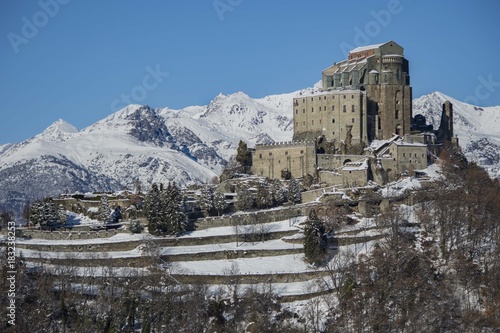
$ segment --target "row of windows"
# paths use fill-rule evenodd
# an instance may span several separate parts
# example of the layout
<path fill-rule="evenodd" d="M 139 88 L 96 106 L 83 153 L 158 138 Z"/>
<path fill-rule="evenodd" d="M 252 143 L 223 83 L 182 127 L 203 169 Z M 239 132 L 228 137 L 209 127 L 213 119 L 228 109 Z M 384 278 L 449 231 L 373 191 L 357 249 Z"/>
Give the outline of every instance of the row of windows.
<path fill-rule="evenodd" d="M 259 158 L 262 159 L 263 157 L 263 155 L 261 154 L 259 154 Z M 302 150 L 301 149 L 300 154 L 304 154 L 304 150 Z M 269 152 L 269 156 L 273 156 L 273 153 L 271 152 Z M 288 151 L 285 151 L 285 155 L 288 155 Z"/>
<path fill-rule="evenodd" d="M 351 112 L 355 112 L 355 105 L 351 105 Z M 343 105 L 343 112 L 347 112 L 347 106 L 345 105 Z M 306 110 L 307 109 L 303 108 L 302 113 L 305 114 Z M 333 106 L 331 108 L 333 112 L 335 110 L 335 106 Z M 298 109 L 295 109 L 295 114 L 298 114 Z M 314 107 L 312 107 L 311 110 L 312 114 L 314 111 Z M 326 106 L 324 106 L 323 109 L 323 111 L 326 111 Z M 319 107 L 319 111 L 322 111 L 321 107 Z M 397 117 L 396 118 L 397 120 Z"/>
<path fill-rule="evenodd" d="M 354 123 L 355 123 L 355 118 L 351 118 L 351 122 Z M 299 126 L 299 122 L 295 122 L 295 126 L 297 127 Z M 311 120 L 311 125 L 314 125 L 315 124 L 314 120 Z M 304 126 L 306 125 L 306 121 L 303 121 L 302 124 Z M 333 117 L 332 119 L 332 123 L 335 123 L 335 119 Z M 319 119 L 319 124 L 322 124 L 322 119 Z"/>
<path fill-rule="evenodd" d="M 408 157 L 412 157 L 412 153 L 408 153 Z M 414 153 L 414 157 L 416 157 L 419 155 L 416 153 Z M 403 153 L 403 157 L 406 157 L 406 153 Z M 420 154 L 423 155 L 420 157 L 424 157 L 424 153 Z"/>
<path fill-rule="evenodd" d="M 321 100 L 322 98 L 323 97 L 323 100 L 326 100 L 327 98 L 326 94 L 325 96 L 318 96 L 318 100 Z M 342 94 L 343 98 L 344 99 L 348 98 L 345 96 L 348 96 L 344 94 L 343 96 Z M 351 99 L 354 99 L 355 97 L 355 95 L 351 95 Z M 305 103 L 306 99 L 304 98 L 302 99 L 303 103 Z M 332 95 L 332 99 L 335 99 L 335 96 L 337 95 Z M 314 97 L 311 97 L 311 101 L 314 101 Z"/>

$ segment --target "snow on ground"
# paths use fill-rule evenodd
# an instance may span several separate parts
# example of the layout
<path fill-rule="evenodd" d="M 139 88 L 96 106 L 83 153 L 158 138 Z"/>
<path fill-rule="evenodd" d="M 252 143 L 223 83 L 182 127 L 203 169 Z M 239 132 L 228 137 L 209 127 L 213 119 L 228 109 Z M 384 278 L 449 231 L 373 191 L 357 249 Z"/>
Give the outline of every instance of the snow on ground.
<path fill-rule="evenodd" d="M 385 197 L 389 197 L 403 195 L 406 190 L 410 190 L 417 189 L 421 188 L 421 183 L 417 178 L 413 177 L 407 177 L 402 179 L 395 182 L 389 184 L 381 190 L 381 194 Z"/>
<path fill-rule="evenodd" d="M 16 242 L 18 244 L 22 244 L 53 245 L 85 245 L 98 244 L 115 243 L 133 241 L 139 241 L 151 237 L 150 235 L 145 233 L 139 234 L 122 233 L 118 233 L 108 238 L 78 239 L 74 239 L 70 238 L 62 240 L 51 240 L 35 238 L 29 239 L 17 239 Z"/>
<path fill-rule="evenodd" d="M 78 276 L 82 277 L 86 276 L 99 277 L 129 277 L 133 278 L 139 276 L 146 276 L 150 274 L 149 270 L 147 268 L 127 267 L 112 267 L 108 266 L 92 267 L 84 267 L 60 265 L 47 264 L 43 264 L 44 269 L 54 272 L 54 274 L 61 275 L 70 274 L 73 276 Z M 26 264 L 27 268 L 35 270 L 41 265 L 38 263 L 33 263 L 28 261 Z"/>
<path fill-rule="evenodd" d="M 291 255 L 285 255 L 273 257 L 242 258 L 227 260 L 184 261 L 176 262 L 171 273 L 177 273 L 199 275 L 223 275 L 231 270 L 233 265 L 237 265 L 240 274 L 269 274 L 292 273 L 298 273 L 314 271 L 304 260 L 304 254 L 295 254 Z"/>
<path fill-rule="evenodd" d="M 428 177 L 429 177 L 432 179 L 438 179 L 442 178 L 442 168 L 439 162 L 437 162 L 430 165 L 425 169 L 421 170 L 421 171 L 426 173 Z"/>
<path fill-rule="evenodd" d="M 187 261 L 182 261 L 176 262 L 171 272 L 176 273 L 199 275 L 223 275 L 231 270 L 235 264 L 241 274 L 273 274 L 315 272 L 317 269 L 305 262 L 303 253 L 299 254 L 284 255 L 272 257 L 244 258 L 221 260 Z M 354 244 L 340 247 L 340 253 L 348 252 L 352 253 L 356 256 L 370 252 L 377 241 L 370 241 L 362 244 Z"/>
<path fill-rule="evenodd" d="M 89 217 L 82 214 L 78 214 L 70 211 L 66 211 L 67 216 L 68 214 L 68 219 L 66 223 L 65 222 L 65 226 L 71 227 L 86 226 L 86 227 L 98 225 L 102 225 L 102 222 L 94 219 L 89 218 Z M 99 208 L 95 207 L 90 207 L 89 209 L 88 207 L 88 212 L 97 212 Z"/>
<path fill-rule="evenodd" d="M 287 231 L 294 230 L 298 230 L 298 225 L 303 222 L 308 218 L 303 216 L 297 218 L 282 220 L 282 221 L 260 224 L 256 225 L 257 227 L 262 226 L 270 232 Z M 236 228 L 232 226 L 225 227 L 216 227 L 200 230 L 190 232 L 185 235 L 178 237 L 181 238 L 195 238 L 213 236 L 219 236 L 234 235 L 236 232 Z M 238 226 L 238 233 L 242 233 L 251 226 L 247 225 Z"/>
<path fill-rule="evenodd" d="M 213 244 L 193 246 L 185 246 L 165 247 L 160 250 L 161 255 L 174 255 L 181 254 L 204 253 L 223 251 L 250 250 L 254 251 L 259 250 L 286 250 L 303 248 L 302 244 L 287 243 L 279 239 L 277 240 L 272 240 L 261 242 L 233 242 L 229 243 Z"/>
<path fill-rule="evenodd" d="M 235 242 L 215 244 L 188 246 L 159 247 L 159 255 L 172 255 L 202 253 L 208 253 L 222 251 L 249 250 L 255 251 L 260 250 L 278 250 L 301 249 L 303 246 L 299 244 L 288 243 L 281 240 L 271 240 L 263 242 Z M 40 256 L 45 259 L 62 259 L 66 258 L 83 259 L 98 259 L 121 258 L 136 258 L 147 255 L 147 250 L 143 244 L 134 249 L 125 251 L 88 252 L 64 252 L 42 251 L 18 248 L 18 252 L 21 252 L 25 258 L 39 258 Z"/>

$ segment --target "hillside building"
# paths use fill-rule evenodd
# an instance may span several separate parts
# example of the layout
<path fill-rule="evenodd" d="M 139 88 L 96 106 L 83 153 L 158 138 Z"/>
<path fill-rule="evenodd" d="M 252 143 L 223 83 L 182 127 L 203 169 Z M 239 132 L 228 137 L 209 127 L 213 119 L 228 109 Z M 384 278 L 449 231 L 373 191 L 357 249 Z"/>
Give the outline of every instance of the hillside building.
<path fill-rule="evenodd" d="M 409 62 L 404 56 L 404 48 L 392 41 L 384 43 L 356 48 L 349 53 L 348 58 L 329 67 L 322 72 L 322 91 L 296 97 L 293 101 L 293 114 L 294 130 L 292 142 L 266 145 L 257 145 L 252 155 L 252 173 L 271 178 L 278 178 L 287 173 L 296 178 L 301 178 L 309 174 L 320 181 L 333 185 L 361 186 L 372 180 L 382 183 L 392 181 L 406 173 L 427 168 L 429 155 L 437 145 L 453 137 L 453 110 L 450 102 L 445 102 L 440 129 L 435 134 L 425 122 L 425 117 L 412 118 L 412 89 L 410 85 Z"/>

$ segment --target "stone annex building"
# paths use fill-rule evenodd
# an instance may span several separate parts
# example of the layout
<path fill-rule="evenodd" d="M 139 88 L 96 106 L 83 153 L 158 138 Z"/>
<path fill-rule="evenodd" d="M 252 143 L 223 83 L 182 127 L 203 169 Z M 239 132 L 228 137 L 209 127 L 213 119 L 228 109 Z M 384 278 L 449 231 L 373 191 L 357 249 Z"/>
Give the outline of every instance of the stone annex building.
<path fill-rule="evenodd" d="M 453 133 L 453 108 L 450 102 L 444 103 L 440 129 L 434 132 L 423 116 L 412 117 L 412 89 L 410 85 L 409 62 L 404 56 L 404 48 L 392 41 L 386 43 L 359 47 L 350 52 L 347 59 L 337 63 L 322 72 L 322 92 L 294 97 L 293 104 L 294 134 L 292 142 L 257 145 L 252 152 L 252 173 L 276 179 L 288 174 L 295 178 L 300 178 L 309 174 L 320 181 L 330 185 L 363 186 L 370 180 L 383 184 L 393 181 L 406 174 L 425 169 L 442 144 L 448 140 L 458 143 Z"/>

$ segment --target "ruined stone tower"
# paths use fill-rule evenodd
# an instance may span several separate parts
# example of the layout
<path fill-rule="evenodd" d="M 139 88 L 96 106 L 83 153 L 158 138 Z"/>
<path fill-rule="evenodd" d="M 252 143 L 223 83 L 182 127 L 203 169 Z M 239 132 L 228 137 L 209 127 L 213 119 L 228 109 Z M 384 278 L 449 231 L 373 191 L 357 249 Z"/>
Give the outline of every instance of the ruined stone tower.
<path fill-rule="evenodd" d="M 445 101 L 442 107 L 442 113 L 441 118 L 440 127 L 438 131 L 438 141 L 443 142 L 449 140 L 454 137 L 453 124 L 453 106 L 450 101 Z"/>

